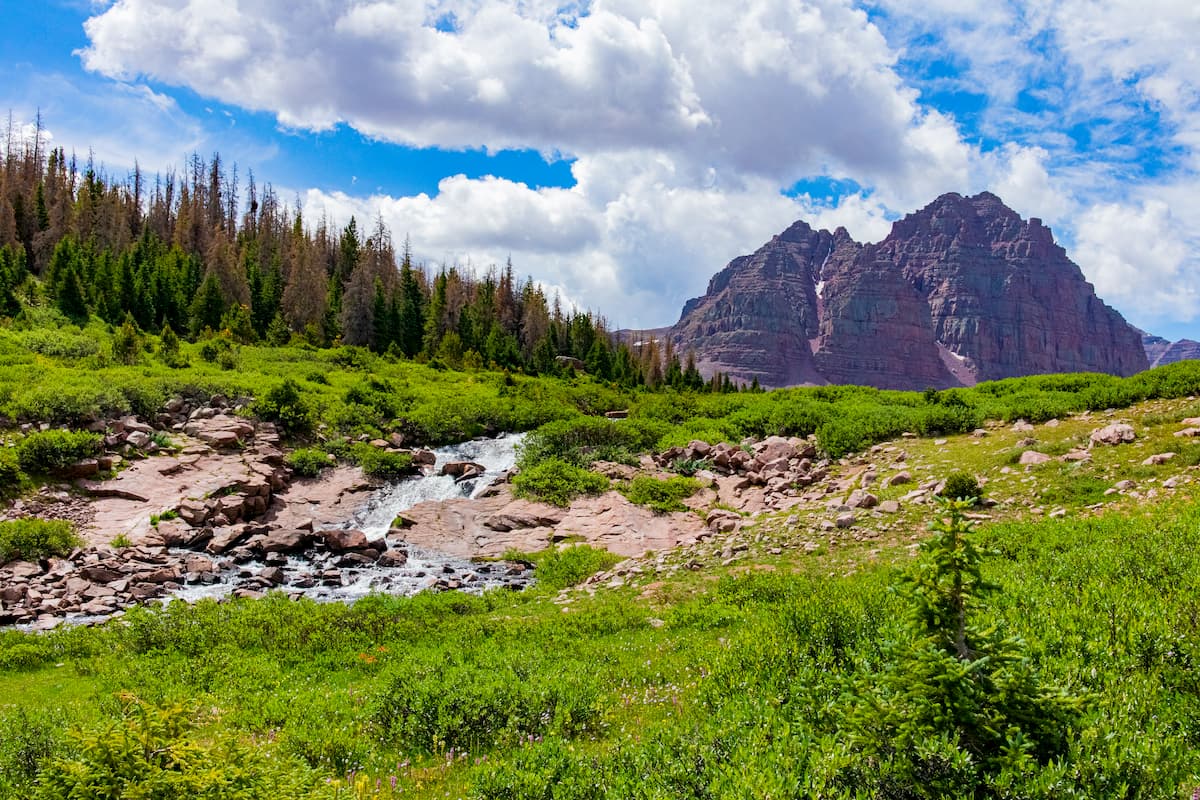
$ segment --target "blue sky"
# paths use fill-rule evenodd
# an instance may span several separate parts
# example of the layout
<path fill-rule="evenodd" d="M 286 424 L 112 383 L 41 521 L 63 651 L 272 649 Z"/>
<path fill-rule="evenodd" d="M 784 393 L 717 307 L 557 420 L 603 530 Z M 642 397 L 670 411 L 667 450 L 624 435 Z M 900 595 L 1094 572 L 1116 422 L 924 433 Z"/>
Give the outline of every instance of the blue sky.
<path fill-rule="evenodd" d="M 113 176 L 126 173 L 135 159 L 149 172 L 180 166 L 190 152 L 214 153 L 273 184 L 285 200 L 335 221 L 380 215 L 427 260 L 483 267 L 506 259 L 579 305 L 598 309 L 620 326 L 668 325 L 728 259 L 756 247 L 798 217 L 823 226 L 846 225 L 860 241 L 883 238 L 892 220 L 946 192 L 994 191 L 1024 216 L 1043 217 L 1101 295 L 1135 324 L 1170 338 L 1200 338 L 1200 206 L 1197 173 L 1200 138 L 1200 14 L 1186 2 L 897 0 L 744 0 L 740 3 L 516 0 L 259 0 L 253 3 L 224 0 L 0 0 L 0 104 L 26 123 L 39 108 L 55 142 L 84 155 L 90 148 Z"/>

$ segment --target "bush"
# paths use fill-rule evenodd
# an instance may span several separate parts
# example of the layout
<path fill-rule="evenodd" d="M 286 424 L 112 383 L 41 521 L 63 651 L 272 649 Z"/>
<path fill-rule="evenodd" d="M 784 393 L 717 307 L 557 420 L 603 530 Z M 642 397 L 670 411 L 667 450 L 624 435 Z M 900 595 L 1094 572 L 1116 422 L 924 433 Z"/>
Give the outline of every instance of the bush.
<path fill-rule="evenodd" d="M 99 454 L 102 439 L 100 435 L 87 432 L 77 431 L 51 430 L 29 434 L 17 443 L 17 458 L 22 469 L 29 473 L 38 474 L 51 473 L 65 468 L 83 459 L 94 457 Z"/>
<path fill-rule="evenodd" d="M 965 500 L 970 499 L 977 500 L 982 498 L 984 493 L 977 480 L 973 475 L 959 471 L 949 475 L 940 494 L 943 497 L 954 500 L 960 499 Z"/>
<path fill-rule="evenodd" d="M 610 484 L 607 478 L 556 458 L 549 458 L 533 466 L 523 468 L 512 480 L 515 496 L 538 500 L 562 507 L 567 507 L 573 498 L 583 495 L 596 495 L 608 490 Z"/>
<path fill-rule="evenodd" d="M 609 568 L 623 560 L 621 556 L 616 555 L 606 550 L 585 545 L 575 545 L 560 549 L 550 549 L 534 556 L 535 574 L 539 585 L 554 590 L 558 590 L 576 585 L 596 573 Z"/>
<path fill-rule="evenodd" d="M 201 735 L 189 709 L 180 705 L 156 708 L 128 696 L 123 697 L 122 719 L 91 732 L 74 733 L 75 754 L 54 759 L 40 772 L 35 797 L 46 800 L 71 797 L 84 797 L 100 799 L 135 798 L 157 799 L 178 798 L 297 797 L 313 777 L 286 760 L 272 757 L 264 748 L 244 745 L 234 737 Z"/>
<path fill-rule="evenodd" d="M 302 477 L 315 477 L 319 475 L 321 470 L 329 466 L 329 460 L 327 454 L 318 448 L 301 448 L 293 451 L 286 456 L 286 463 L 293 471 L 295 475 Z"/>
<path fill-rule="evenodd" d="M 60 712 L 35 711 L 18 708 L 0 712 L 0 797 L 28 797 L 42 766 L 63 749 L 65 720 Z"/>
<path fill-rule="evenodd" d="M 371 445 L 367 443 L 359 443 L 352 448 L 350 454 L 351 460 L 361 467 L 364 473 L 370 476 L 387 480 L 395 480 L 413 474 L 415 470 L 411 454 L 391 452 Z"/>
<path fill-rule="evenodd" d="M 583 467 L 600 460 L 634 463 L 638 454 L 652 447 L 670 429 L 665 423 L 649 420 L 628 420 L 614 421 L 601 417 L 580 416 L 546 423 L 529 435 L 522 447 L 520 458 L 522 465 L 539 462 L 552 458 Z"/>
<path fill-rule="evenodd" d="M 82 544 L 71 523 L 65 520 L 26 518 L 0 522 L 0 563 L 16 560 L 33 560 L 54 556 L 63 556 Z"/>
<path fill-rule="evenodd" d="M 17 454 L 11 447 L 4 447 L 0 452 L 0 497 L 11 495 L 18 492 L 25 485 L 26 478 L 21 469 Z"/>
<path fill-rule="evenodd" d="M 115 362 L 122 364 L 134 364 L 139 361 L 143 345 L 140 335 L 130 315 L 127 314 L 125 321 L 115 333 L 112 342 L 112 355 Z"/>
<path fill-rule="evenodd" d="M 272 388 L 254 403 L 253 412 L 261 419 L 273 422 L 285 433 L 290 434 L 305 432 L 312 428 L 314 414 L 312 408 L 301 395 L 301 387 L 292 379 L 285 379 L 282 383 Z"/>
<path fill-rule="evenodd" d="M 664 480 L 660 480 L 650 476 L 637 476 L 631 481 L 619 487 L 619 491 L 635 504 L 644 505 L 659 513 L 665 513 L 688 510 L 681 500 L 694 494 L 700 487 L 700 482 L 693 478 L 678 476 Z"/>

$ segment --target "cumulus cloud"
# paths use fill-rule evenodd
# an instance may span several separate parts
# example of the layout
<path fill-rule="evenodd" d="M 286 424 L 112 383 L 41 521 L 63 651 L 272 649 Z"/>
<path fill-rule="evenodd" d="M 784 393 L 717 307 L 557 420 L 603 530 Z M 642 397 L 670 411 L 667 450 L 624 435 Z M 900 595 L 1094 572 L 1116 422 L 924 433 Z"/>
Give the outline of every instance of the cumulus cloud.
<path fill-rule="evenodd" d="M 1197 54 L 1200 14 L 1184 0 L 1069 0 L 1049 6 L 1032 0 L 877 0 L 870 15 L 849 0 L 749 0 L 733 4 L 690 0 L 287 0 L 115 0 L 86 23 L 89 45 L 79 53 L 88 70 L 130 84 L 142 79 L 190 89 L 238 107 L 269 112 L 285 127 L 319 131 L 344 124 L 384 142 L 444 148 L 526 148 L 573 157 L 574 187 L 548 190 L 498 178 L 445 177 L 433 195 L 357 197 L 309 190 L 304 201 L 338 218 L 382 216 L 427 259 L 484 265 L 512 256 L 519 269 L 632 327 L 664 324 L 731 257 L 755 248 L 799 216 L 823 227 L 846 226 L 860 242 L 881 239 L 897 215 L 921 207 L 940 192 L 994 190 L 1025 216 L 1040 216 L 1052 224 L 1101 293 L 1144 313 L 1179 319 L 1185 316 L 1197 219 L 1156 201 L 1155 191 L 1173 187 L 1182 199 L 1195 187 L 1200 130 Z M 1140 174 L 1142 151 L 1163 146 L 1143 124 L 1147 105 L 1166 122 L 1166 134 L 1184 164 L 1166 178 Z M 811 197 L 785 198 L 779 189 L 821 174 L 849 179 L 866 188 L 829 204 Z M 1154 245 L 1131 251 L 1108 234 L 1117 213 L 1127 213 Z M 983 97 L 979 111 L 936 111 L 927 97 L 945 91 Z M 1129 278 L 1140 271 L 1158 281 L 1154 300 L 1131 296 Z M 1090 138 L 1085 149 L 1075 141 L 1080 129 Z"/>
<path fill-rule="evenodd" d="M 1091 278 L 1100 294 L 1128 310 L 1135 320 L 1152 320 L 1160 316 L 1187 321 L 1195 319 L 1200 298 L 1200 271 L 1195 254 L 1200 248 L 1200 237 L 1173 214 L 1168 204 L 1160 200 L 1148 200 L 1137 205 L 1117 204 L 1099 204 L 1088 209 L 1082 214 L 1077 227 L 1077 253 L 1080 261 L 1089 265 Z"/>

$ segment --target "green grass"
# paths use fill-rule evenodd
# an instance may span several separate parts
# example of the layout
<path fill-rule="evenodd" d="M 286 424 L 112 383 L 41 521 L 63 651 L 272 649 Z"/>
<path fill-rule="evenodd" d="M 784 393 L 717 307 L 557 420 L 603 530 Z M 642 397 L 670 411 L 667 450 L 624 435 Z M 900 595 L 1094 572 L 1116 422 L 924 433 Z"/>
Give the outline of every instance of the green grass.
<path fill-rule="evenodd" d="M 353 606 L 270 599 L 131 612 L 122 624 L 37 635 L 0 634 L 0 714 L 46 720 L 23 753 L 46 753 L 33 771 L 9 769 L 17 787 L 0 796 L 23 797 L 56 758 L 88 761 L 82 741 L 54 735 L 75 724 L 96 735 L 132 696 L 156 709 L 185 701 L 206 709 L 189 717 L 207 742 L 217 735 L 257 746 L 283 770 L 298 796 L 321 797 L 350 768 L 370 778 L 361 796 L 387 796 L 392 775 L 404 797 L 545 797 L 618 797 L 720 796 L 754 791 L 847 796 L 848 788 L 822 784 L 844 762 L 838 744 L 847 687 L 881 670 L 902 635 L 902 600 L 889 590 L 899 573 L 886 565 L 865 566 L 848 577 L 830 576 L 818 558 L 793 562 L 794 571 L 740 575 L 718 569 L 715 582 L 680 575 L 647 600 L 639 587 L 572 595 L 566 607 L 549 601 L 550 593 L 578 578 L 587 549 L 572 547 L 538 564 L 541 590 L 474 597 L 451 594 L 401 598 L 372 597 Z M 1200 688 L 1192 665 L 1200 656 L 1195 599 L 1200 588 L 1200 503 L 1178 501 L 1124 515 L 991 526 L 975 534 L 986 554 L 982 577 L 1000 588 L 978 612 L 981 625 L 1016 637 L 1043 679 L 1089 699 L 1068 747 L 1065 768 L 1032 762 L 1019 769 L 1011 796 L 1040 796 L 1033 782 L 1054 779 L 1057 797 L 1183 797 L 1200 769 Z M 563 580 L 551 580 L 555 562 L 572 565 Z M 0 747 L 8 766 L 20 760 Z"/>

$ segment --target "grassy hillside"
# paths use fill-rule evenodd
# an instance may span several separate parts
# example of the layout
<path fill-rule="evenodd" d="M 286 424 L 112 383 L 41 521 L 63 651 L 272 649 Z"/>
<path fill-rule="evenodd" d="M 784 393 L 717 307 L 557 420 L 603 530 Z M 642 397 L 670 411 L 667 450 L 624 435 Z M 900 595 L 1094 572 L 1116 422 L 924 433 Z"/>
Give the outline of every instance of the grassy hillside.
<path fill-rule="evenodd" d="M 978 584 L 946 607 L 948 575 L 976 585 L 969 551 L 915 547 L 939 509 L 913 504 L 842 534 L 821 530 L 822 509 L 771 514 L 731 537 L 619 565 L 596 582 L 565 589 L 610 562 L 581 547 L 536 559 L 543 585 L 519 594 L 372 597 L 351 607 L 287 601 L 286 597 L 134 610 L 112 625 L 42 634 L 0 631 L 0 797 L 463 797 L 484 798 L 935 797 L 1184 798 L 1200 783 L 1200 503 L 1192 492 L 1200 445 L 1172 436 L 1182 418 L 1200 415 L 1200 366 L 1184 363 L 1128 378 L 1048 375 L 924 395 L 835 386 L 761 394 L 631 393 L 592 381 L 442 370 L 357 349 L 258 348 L 214 340 L 184 345 L 170 367 L 147 336 L 129 365 L 113 362 L 110 330 L 86 329 L 11 328 L 0 331 L 0 411 L 10 422 L 47 421 L 77 428 L 102 415 L 131 411 L 150 416 L 172 394 L 223 394 L 258 399 L 245 413 L 264 412 L 263 399 L 290 379 L 305 413 L 291 440 L 336 450 L 337 437 L 401 432 L 415 441 L 437 443 L 497 430 L 543 428 L 526 455 L 585 464 L 697 439 L 737 441 L 746 436 L 814 434 L 823 452 L 836 458 L 887 441 L 877 452 L 832 463 L 835 474 L 852 474 L 870 461 L 906 467 L 919 482 L 962 470 L 980 478 L 995 507 L 977 514 L 980 527 L 960 540 L 979 548 Z M 1134 423 L 1137 443 L 1093 450 L 1091 461 L 1018 467 L 1017 457 L 1029 448 L 1055 457 L 1086 443 L 1088 431 L 1121 417 Z M 961 608 L 973 659 L 945 657 L 946 608 Z M 628 406 L 631 420 L 612 424 L 586 416 Z M 1145 457 L 1168 450 L 1178 454 L 1166 464 L 1142 466 Z M 1104 494 L 1122 478 L 1135 481 L 1136 490 Z M 1032 433 L 1008 424 L 1020 418 L 1041 424 Z M 906 487 L 888 487 L 879 497 L 899 497 Z"/>

